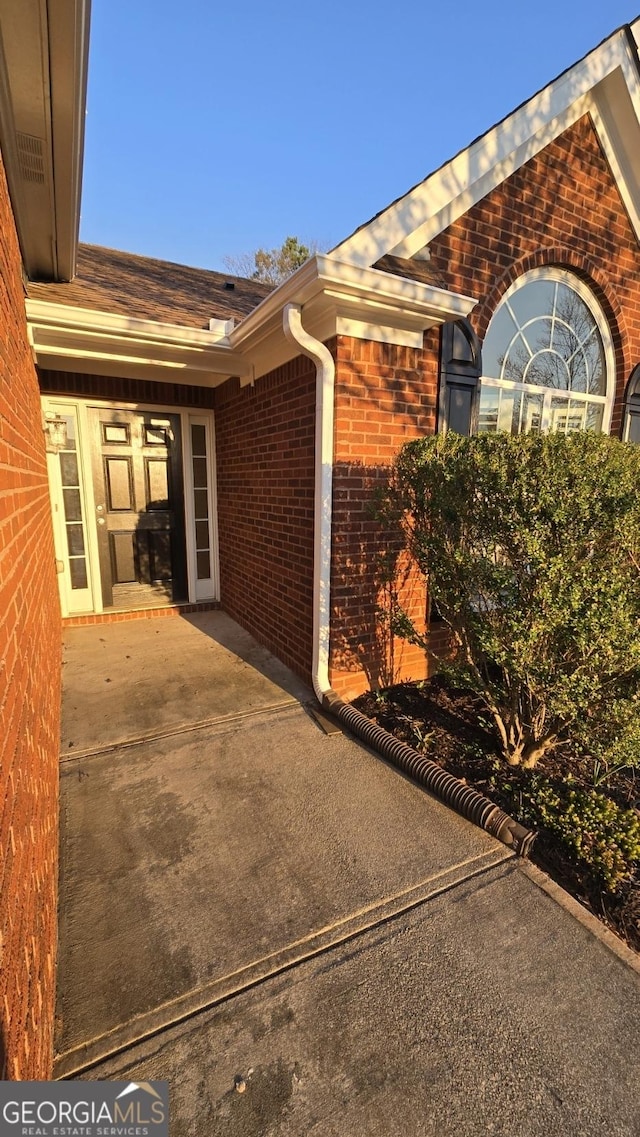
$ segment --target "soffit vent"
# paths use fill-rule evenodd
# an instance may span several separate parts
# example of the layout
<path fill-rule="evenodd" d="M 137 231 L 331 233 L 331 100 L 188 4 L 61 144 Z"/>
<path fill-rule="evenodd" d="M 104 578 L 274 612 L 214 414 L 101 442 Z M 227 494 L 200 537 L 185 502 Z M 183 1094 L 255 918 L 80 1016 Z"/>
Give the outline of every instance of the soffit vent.
<path fill-rule="evenodd" d="M 24 181 L 37 184 L 45 184 L 44 142 L 40 138 L 16 131 L 16 138 L 21 175 Z"/>

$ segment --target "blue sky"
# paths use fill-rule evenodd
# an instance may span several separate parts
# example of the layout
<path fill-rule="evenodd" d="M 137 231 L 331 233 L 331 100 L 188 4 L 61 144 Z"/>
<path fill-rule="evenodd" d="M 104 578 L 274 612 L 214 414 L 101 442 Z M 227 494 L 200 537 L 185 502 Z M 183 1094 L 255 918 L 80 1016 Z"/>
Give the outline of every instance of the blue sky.
<path fill-rule="evenodd" d="M 491 0 L 469 2 L 325 0 L 320 5 L 301 0 L 227 0 L 226 5 L 200 0 L 93 0 L 81 240 L 202 267 L 223 269 L 222 257 L 278 245 L 289 233 L 331 247 L 514 108 L 621 25 L 639 13 L 624 0 L 539 0 L 532 4 Z"/>

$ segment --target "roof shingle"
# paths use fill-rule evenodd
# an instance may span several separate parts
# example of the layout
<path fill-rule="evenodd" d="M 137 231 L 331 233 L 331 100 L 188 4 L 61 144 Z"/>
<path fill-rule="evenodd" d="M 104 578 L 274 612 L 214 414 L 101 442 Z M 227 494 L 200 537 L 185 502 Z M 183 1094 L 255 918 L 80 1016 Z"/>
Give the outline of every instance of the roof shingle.
<path fill-rule="evenodd" d="M 47 283 L 29 282 L 27 289 L 29 298 L 93 310 L 194 328 L 208 328 L 210 318 L 242 320 L 272 291 L 271 286 L 229 274 L 194 268 L 92 245 L 80 244 L 78 252 L 76 277 L 70 283 Z"/>

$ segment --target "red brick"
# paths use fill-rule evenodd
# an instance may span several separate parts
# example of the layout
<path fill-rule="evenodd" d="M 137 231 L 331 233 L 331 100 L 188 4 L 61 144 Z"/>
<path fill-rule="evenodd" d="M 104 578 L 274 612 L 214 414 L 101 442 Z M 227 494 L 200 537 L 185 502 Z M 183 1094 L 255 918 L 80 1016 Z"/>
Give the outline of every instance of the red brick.
<path fill-rule="evenodd" d="M 50 1076 L 53 1048 L 54 971 L 45 961 L 56 957 L 58 810 L 57 792 L 60 684 L 60 621 L 38 384 L 26 333 L 20 254 L 3 172 L 0 166 L 0 418 L 2 437 L 0 476 L 0 498 L 3 523 L 0 527 L 0 654 L 5 666 L 1 674 L 2 730 L 0 737 L 0 832 L 2 863 L 0 878 L 0 929 L 3 947 L 0 987 L 5 1068 L 1 1076 L 40 1080 Z"/>

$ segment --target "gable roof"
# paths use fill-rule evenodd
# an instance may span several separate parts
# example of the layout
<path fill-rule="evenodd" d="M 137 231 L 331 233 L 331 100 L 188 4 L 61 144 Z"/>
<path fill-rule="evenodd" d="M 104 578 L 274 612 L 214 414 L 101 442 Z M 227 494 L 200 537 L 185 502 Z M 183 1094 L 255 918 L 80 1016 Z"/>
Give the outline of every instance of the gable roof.
<path fill-rule="evenodd" d="M 638 59 L 640 18 L 614 32 L 599 45 L 476 140 L 371 219 L 334 248 L 329 256 L 361 267 L 379 264 L 388 255 L 405 260 L 412 258 L 447 227 L 586 113 L 590 115 L 635 231 L 640 239 L 640 65 Z"/>
<path fill-rule="evenodd" d="M 139 319 L 147 319 L 174 325 L 208 330 L 210 318 L 243 320 L 272 290 L 271 286 L 228 274 L 189 267 L 125 252 L 85 244 L 79 246 L 76 275 L 71 283 L 27 283 L 28 298 Z"/>

